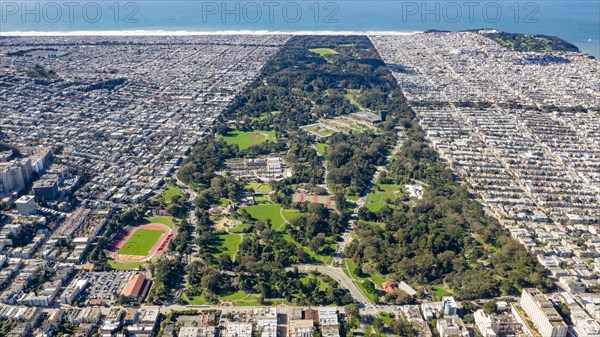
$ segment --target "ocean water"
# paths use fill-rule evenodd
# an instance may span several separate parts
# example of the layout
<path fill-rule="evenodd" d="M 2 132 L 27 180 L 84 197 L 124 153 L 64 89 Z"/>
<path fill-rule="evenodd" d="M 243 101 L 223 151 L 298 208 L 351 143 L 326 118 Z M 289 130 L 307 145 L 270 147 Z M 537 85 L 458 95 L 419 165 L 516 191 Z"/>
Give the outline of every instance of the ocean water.
<path fill-rule="evenodd" d="M 195 0 L 142 0 L 138 1 L 116 0 L 14 1 L 0 0 L 0 35 L 45 33 L 96 34 L 129 34 L 158 33 L 179 34 L 205 32 L 338 32 L 356 33 L 379 32 L 414 32 L 432 29 L 455 31 L 480 28 L 495 28 L 510 32 L 556 35 L 576 45 L 583 51 L 600 58 L 600 0 L 574 0 L 570 1 L 544 0 L 534 1 L 512 0 L 489 1 L 471 0 L 458 1 L 358 0 L 319 1 L 315 0 L 276 1 L 226 0 L 205 1 Z"/>

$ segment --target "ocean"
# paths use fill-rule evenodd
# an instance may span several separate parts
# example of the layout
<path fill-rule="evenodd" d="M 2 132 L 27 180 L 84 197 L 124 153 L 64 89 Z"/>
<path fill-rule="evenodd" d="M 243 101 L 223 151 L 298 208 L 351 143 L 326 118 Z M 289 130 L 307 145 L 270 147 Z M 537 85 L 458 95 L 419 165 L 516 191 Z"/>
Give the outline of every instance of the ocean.
<path fill-rule="evenodd" d="M 518 0 L 482 1 L 467 0 L 461 1 L 352 0 L 324 1 L 309 0 L 283 1 L 268 0 L 262 1 L 232 0 L 198 1 L 190 0 L 178 1 L 142 0 L 138 1 L 114 0 L 16 1 L 0 0 L 0 35 L 55 34 L 93 34 L 118 35 L 145 34 L 252 33 L 381 33 L 406 33 L 423 31 L 431 29 L 456 31 L 481 28 L 494 28 L 509 32 L 554 35 L 562 38 L 576 45 L 583 51 L 600 59 L 600 0 L 589 0 L 557 1 L 553 0 L 527 1 Z"/>

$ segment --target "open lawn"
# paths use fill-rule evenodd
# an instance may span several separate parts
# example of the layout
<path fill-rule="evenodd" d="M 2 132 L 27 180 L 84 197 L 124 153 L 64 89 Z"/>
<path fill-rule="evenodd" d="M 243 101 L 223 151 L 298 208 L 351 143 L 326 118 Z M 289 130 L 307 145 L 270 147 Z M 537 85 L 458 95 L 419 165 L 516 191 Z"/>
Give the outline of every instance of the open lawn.
<path fill-rule="evenodd" d="M 346 200 L 353 202 L 357 202 L 360 198 L 360 196 L 356 195 L 345 195 Z"/>
<path fill-rule="evenodd" d="M 190 297 L 192 298 L 188 297 L 184 292 L 181 297 L 184 301 L 185 301 L 190 305 L 203 305 L 208 304 L 203 295 L 196 296 Z"/>
<path fill-rule="evenodd" d="M 114 269 L 121 269 L 125 270 L 136 269 L 146 263 L 142 261 L 138 262 L 126 263 L 118 262 L 111 258 L 109 258 L 108 261 L 109 265 Z"/>
<path fill-rule="evenodd" d="M 156 223 L 163 224 L 170 228 L 173 228 L 174 224 L 173 217 L 169 216 L 159 216 L 155 217 L 149 217 L 144 219 L 149 223 Z"/>
<path fill-rule="evenodd" d="M 393 203 L 397 198 L 397 192 L 401 187 L 400 185 L 388 184 L 390 185 L 382 184 L 377 184 L 374 188 L 372 192 L 367 195 L 364 206 L 369 210 L 373 212 L 379 211 L 383 206 L 387 204 L 387 200 L 390 199 Z"/>
<path fill-rule="evenodd" d="M 355 98 L 355 93 L 356 95 L 357 91 L 348 90 L 347 90 L 345 95 L 344 93 L 344 97 L 350 101 L 350 102 L 361 110 L 365 110 L 365 109 Z"/>
<path fill-rule="evenodd" d="M 311 250 L 310 248 L 303 246 L 294 239 L 290 234 L 286 233 L 280 233 L 282 238 L 287 241 L 292 243 L 299 247 L 301 247 L 307 255 L 309 255 L 312 260 L 311 263 L 316 264 L 322 263 L 323 264 L 329 265 L 333 263 L 333 256 L 319 254 Z M 326 248 L 330 251 L 335 252 L 337 247 L 335 243 L 331 242 L 331 240 L 326 240 Z"/>
<path fill-rule="evenodd" d="M 317 54 L 321 56 L 331 55 L 338 54 L 338 52 L 330 48 L 313 48 L 315 49 L 310 49 L 310 51 Z"/>
<path fill-rule="evenodd" d="M 350 259 L 344 259 L 344 263 L 351 275 L 354 279 L 363 280 L 370 280 L 376 285 L 380 287 L 386 280 L 385 278 L 379 275 L 373 274 L 366 274 L 359 277 L 359 276 L 354 273 L 354 269 L 357 265 Z"/>
<path fill-rule="evenodd" d="M 246 207 L 242 207 L 241 210 L 244 210 L 249 213 L 251 217 L 258 220 L 267 221 L 267 219 L 270 219 L 272 228 L 276 229 L 285 223 L 286 219 L 288 221 L 294 218 L 299 212 L 295 210 L 283 210 L 281 205 L 277 204 L 260 204 Z"/>
<path fill-rule="evenodd" d="M 183 192 L 178 186 L 174 185 L 168 185 L 164 193 L 164 198 L 167 203 L 171 203 L 174 196 L 183 196 Z"/>
<path fill-rule="evenodd" d="M 265 203 L 269 202 L 269 196 L 267 195 L 256 195 L 254 196 L 255 202 L 260 203 Z"/>
<path fill-rule="evenodd" d="M 244 233 L 249 227 L 249 225 L 247 224 L 241 224 L 229 229 L 228 233 Z"/>
<path fill-rule="evenodd" d="M 267 193 L 271 191 L 272 189 L 272 187 L 268 184 L 257 182 L 249 182 L 251 183 L 247 183 L 245 186 L 246 189 L 251 189 L 259 193 Z"/>
<path fill-rule="evenodd" d="M 252 189 L 256 191 L 260 186 L 262 184 L 258 182 L 250 182 L 245 185 L 246 190 L 247 189 Z"/>
<path fill-rule="evenodd" d="M 391 326 L 391 324 L 394 320 L 395 319 L 395 315 L 392 313 L 380 313 L 379 317 L 382 319 L 387 326 Z"/>
<path fill-rule="evenodd" d="M 328 64 L 334 64 L 335 62 L 329 57 L 327 56 L 339 54 L 338 52 L 332 49 L 328 48 L 313 48 L 315 49 L 310 49 L 311 52 L 317 54 L 326 60 Z"/>
<path fill-rule="evenodd" d="M 233 257 L 237 251 L 242 239 L 242 235 L 238 234 L 224 234 L 218 236 L 219 241 L 220 245 L 216 248 L 220 251 L 218 253 L 214 254 L 215 256 L 223 254 L 229 255 Z"/>
<path fill-rule="evenodd" d="M 268 184 L 261 184 L 255 191 L 260 192 L 267 193 L 265 192 L 270 192 L 272 189 L 270 185 Z"/>
<path fill-rule="evenodd" d="M 239 291 L 225 295 L 220 296 L 220 301 L 232 302 L 236 306 L 256 306 L 260 305 L 258 299 L 260 295 L 253 294 L 249 294 L 243 291 Z"/>
<path fill-rule="evenodd" d="M 433 294 L 436 300 L 439 301 L 444 296 L 449 295 L 449 292 L 442 286 L 432 286 L 431 289 L 432 287 Z"/>
<path fill-rule="evenodd" d="M 229 199 L 225 198 L 220 198 L 219 203 L 220 206 L 225 207 L 231 204 L 231 201 Z"/>
<path fill-rule="evenodd" d="M 329 144 L 323 143 L 317 143 L 316 142 L 315 147 L 319 155 L 323 156 L 324 155 L 326 150 L 329 146 Z"/>
<path fill-rule="evenodd" d="M 280 111 L 274 111 L 272 112 L 267 112 L 263 113 L 259 116 L 257 117 L 253 117 L 252 120 L 255 121 L 262 121 L 267 119 L 271 116 L 280 113 Z"/>
<path fill-rule="evenodd" d="M 162 230 L 138 229 L 130 239 L 119 249 L 118 253 L 122 255 L 126 255 L 143 256 L 147 255 L 160 237 L 165 231 Z"/>
<path fill-rule="evenodd" d="M 228 133 L 228 134 L 218 136 L 225 140 L 226 143 L 230 145 L 238 145 L 240 150 L 244 150 L 256 145 L 264 143 L 268 141 L 277 142 L 276 136 L 274 130 L 257 130 L 248 132 L 244 131 L 235 130 Z"/>

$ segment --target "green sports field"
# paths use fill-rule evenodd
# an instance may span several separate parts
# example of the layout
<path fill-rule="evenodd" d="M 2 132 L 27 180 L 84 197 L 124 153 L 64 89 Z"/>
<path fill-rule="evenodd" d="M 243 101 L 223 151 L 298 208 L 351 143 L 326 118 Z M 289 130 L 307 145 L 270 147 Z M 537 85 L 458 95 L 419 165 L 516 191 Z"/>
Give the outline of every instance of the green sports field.
<path fill-rule="evenodd" d="M 164 232 L 163 230 L 158 230 L 138 229 L 130 239 L 119 249 L 118 254 L 123 255 L 146 256 L 150 251 L 160 237 Z"/>
<path fill-rule="evenodd" d="M 244 150 L 256 145 L 264 143 L 267 141 L 273 142 L 277 142 L 276 136 L 274 130 L 256 130 L 247 132 L 243 131 L 236 130 L 232 131 L 225 135 L 218 136 L 223 139 L 227 144 L 232 145 L 237 144 L 240 150 Z"/>

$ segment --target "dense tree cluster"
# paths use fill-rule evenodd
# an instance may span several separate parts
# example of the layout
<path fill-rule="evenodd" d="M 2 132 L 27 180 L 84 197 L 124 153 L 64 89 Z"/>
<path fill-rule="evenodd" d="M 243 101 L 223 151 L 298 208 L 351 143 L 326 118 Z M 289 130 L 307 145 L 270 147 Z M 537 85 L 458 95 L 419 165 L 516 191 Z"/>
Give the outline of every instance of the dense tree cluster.
<path fill-rule="evenodd" d="M 346 226 L 349 218 L 345 213 L 341 215 L 330 210 L 321 204 L 311 203 L 297 205 L 304 213 L 290 221 L 288 228 L 290 235 L 298 242 L 304 246 L 307 246 L 315 252 L 321 252 L 325 244 L 326 237 L 331 236 L 335 239 L 342 233 Z"/>
<path fill-rule="evenodd" d="M 532 286 L 543 288 L 551 286 L 542 269 L 524 248 L 508 237 L 497 222 L 486 214 L 466 188 L 455 182 L 455 177 L 427 143 L 412 111 L 408 106 L 391 73 L 366 37 L 311 37 L 292 37 L 266 66 L 260 76 L 240 94 L 218 121 L 213 135 L 200 141 L 183 164 L 178 177 L 198 191 L 197 233 L 201 259 L 187 267 L 190 297 L 201 293 L 209 300 L 216 300 L 216 296 L 240 290 L 260 294 L 263 299 L 277 297 L 309 304 L 339 303 L 345 297 L 335 283 L 322 276 L 311 278 L 306 284 L 290 266 L 311 261 L 307 252 L 290 239 L 321 253 L 327 239 L 336 238 L 347 221 L 345 194 L 361 194 L 369 189 L 376 166 L 382 165 L 396 140 L 398 128 L 403 130 L 408 138 L 381 178 L 382 183 L 403 185 L 417 181 L 425 187 L 422 200 L 409 200 L 403 196 L 376 212 L 362 208 L 356 228 L 358 239 L 347 247 L 346 255 L 357 263 L 358 272 L 373 272 L 415 284 L 444 284 L 460 299 L 489 297 L 501 294 L 515 294 L 521 287 Z M 226 158 L 250 157 L 287 151 L 286 158 L 294 172 L 294 177 L 271 183 L 275 193 L 270 196 L 271 200 L 286 207 L 297 206 L 307 213 L 291 221 L 285 234 L 273 230 L 268 222 L 257 221 L 242 210 L 239 215 L 246 226 L 245 235 L 234 258 L 214 251 L 221 239 L 207 211 L 224 197 L 236 201 L 243 193 L 243 185 L 232 178 L 217 176 L 214 172 L 223 170 Z M 327 118 L 348 114 L 359 109 L 344 96 L 350 90 L 361 107 L 383 113 L 384 119 L 375 130 L 359 133 L 337 133 L 327 139 L 328 149 L 322 159 L 310 145 L 315 139 L 301 131 L 299 127 Z M 323 159 L 327 167 L 327 179 L 338 204 L 337 213 L 315 205 L 295 205 L 291 197 L 299 184 L 311 189 L 324 181 Z M 278 143 L 267 142 L 242 151 L 217 137 L 233 130 L 276 130 Z M 411 336 L 415 333 L 399 318 L 391 328 L 400 335 Z M 309 50 L 313 48 L 332 48 L 338 52 L 325 58 Z M 313 282 L 324 282 L 330 285 L 324 290 Z M 392 301 L 406 301 L 400 295 Z"/>
<path fill-rule="evenodd" d="M 375 171 L 375 166 L 384 164 L 388 149 L 393 137 L 387 139 L 380 135 L 369 132 L 364 133 L 346 134 L 341 133 L 333 135 L 329 141 L 331 144 L 326 154 L 326 158 L 328 165 L 328 182 L 333 186 L 334 190 L 346 191 L 351 194 L 361 194 L 370 186 L 371 180 Z"/>
<path fill-rule="evenodd" d="M 191 231 L 193 230 L 186 219 L 182 219 L 178 226 L 177 233 L 169 242 L 169 248 L 171 251 L 178 252 L 182 254 L 190 253 L 191 249 L 190 243 L 191 237 Z"/>
<path fill-rule="evenodd" d="M 501 45 L 512 50 L 524 52 L 539 52 L 566 51 L 577 52 L 579 51 L 578 47 L 572 44 L 567 41 L 555 36 L 541 35 L 535 35 L 501 32 L 496 32 L 492 33 L 486 33 L 482 35 L 497 42 Z"/>
<path fill-rule="evenodd" d="M 235 149 L 227 145 L 223 140 L 212 137 L 206 137 L 199 141 L 197 145 L 193 147 L 191 154 L 185 160 L 177 174 L 179 179 L 188 185 L 201 186 L 207 186 L 215 176 L 215 172 L 220 171 L 223 167 L 224 160 L 235 156 Z"/>
<path fill-rule="evenodd" d="M 260 294 L 260 299 L 283 299 L 299 305 L 344 305 L 352 302 L 352 298 L 344 289 L 340 288 L 336 281 L 327 276 L 315 273 L 307 275 L 300 273 L 296 270 L 266 269 L 257 274 L 240 270 L 240 265 L 226 258 L 220 258 L 219 262 L 224 262 L 227 268 L 220 268 L 223 264 L 219 266 L 209 266 L 199 260 L 195 261 L 188 265 L 186 269 L 189 287 L 185 290 L 188 296 L 202 295 L 211 302 L 217 302 L 217 295 L 224 295 L 239 291 L 256 294 Z M 234 273 L 229 270 L 233 268 L 239 271 Z"/>
<path fill-rule="evenodd" d="M 153 304 L 161 304 L 168 300 L 171 295 L 174 288 L 180 284 L 185 265 L 181 259 L 173 257 L 166 257 L 160 259 L 157 261 L 150 264 L 149 269 L 152 274 L 154 283 L 146 301 Z"/>
<path fill-rule="evenodd" d="M 358 223 L 357 229 L 360 239 L 353 242 L 346 251 L 347 255 L 360 264 L 365 265 L 382 274 L 391 274 L 395 277 L 416 284 L 427 284 L 444 283 L 461 299 L 485 298 L 506 294 L 517 294 L 522 287 L 531 286 L 542 288 L 550 288 L 551 282 L 544 277 L 544 271 L 522 246 L 507 236 L 496 220 L 486 215 L 481 207 L 468 192 L 466 186 L 457 184 L 452 173 L 424 141 L 419 128 L 414 125 L 395 159 L 388 167 L 389 171 L 384 178 L 390 182 L 404 184 L 417 179 L 425 185 L 423 198 L 409 203 L 398 200 L 395 205 L 385 206 L 376 213 L 363 208 L 358 215 L 363 221 Z M 384 227 L 369 225 L 366 221 L 385 223 Z"/>

